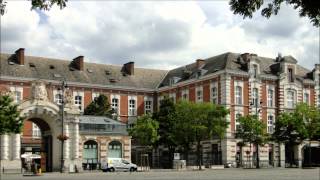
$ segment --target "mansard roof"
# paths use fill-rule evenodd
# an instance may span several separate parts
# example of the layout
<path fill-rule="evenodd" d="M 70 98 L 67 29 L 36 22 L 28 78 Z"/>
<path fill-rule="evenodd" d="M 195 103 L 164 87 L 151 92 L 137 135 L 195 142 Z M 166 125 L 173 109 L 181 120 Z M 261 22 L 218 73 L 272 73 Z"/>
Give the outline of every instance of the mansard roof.
<path fill-rule="evenodd" d="M 1 66 L 1 75 L 2 77 L 6 76 L 16 78 L 38 79 L 51 80 L 62 80 L 63 76 L 69 82 L 100 85 L 105 86 L 113 86 L 131 88 L 155 90 L 168 71 L 161 70 L 138 68 L 134 68 L 134 75 L 128 75 L 123 73 L 122 66 L 91 63 L 84 62 L 84 67 L 83 71 L 75 70 L 70 67 L 70 61 L 48 58 L 29 56 L 25 56 L 24 65 L 13 63 L 12 59 L 15 55 L 7 54 L 0 54 Z"/>
<path fill-rule="evenodd" d="M 204 65 L 199 68 L 197 66 L 197 62 L 193 63 L 170 70 L 167 75 L 162 82 L 159 87 L 170 86 L 170 81 L 173 77 L 179 80 L 175 83 L 198 78 L 197 77 L 197 73 L 201 70 L 201 76 L 208 75 L 221 70 L 228 70 L 235 73 L 248 73 L 248 68 L 246 62 L 242 59 L 241 54 L 228 52 L 223 54 L 208 58 L 203 60 L 205 61 Z M 251 54 L 250 59 L 258 63 L 260 68 L 260 75 L 268 76 L 276 78 L 281 69 L 280 63 L 284 61 L 285 62 L 296 64 L 296 76 L 297 78 L 304 79 L 309 82 L 312 81 L 307 74 L 311 71 L 297 64 L 297 61 L 291 56 L 285 56 L 279 61 L 275 58 L 276 59 L 270 58 L 257 56 L 256 54 Z"/>

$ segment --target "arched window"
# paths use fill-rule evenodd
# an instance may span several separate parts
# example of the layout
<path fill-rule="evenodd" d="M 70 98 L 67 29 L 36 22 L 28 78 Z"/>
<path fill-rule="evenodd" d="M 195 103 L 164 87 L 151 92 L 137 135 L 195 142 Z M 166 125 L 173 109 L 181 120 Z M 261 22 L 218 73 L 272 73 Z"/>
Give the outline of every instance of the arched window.
<path fill-rule="evenodd" d="M 83 152 L 83 165 L 84 169 L 96 169 L 98 161 L 98 146 L 97 142 L 92 140 L 89 140 L 84 143 Z"/>
<path fill-rule="evenodd" d="M 108 150 L 108 157 L 111 158 L 122 158 L 122 144 L 118 141 L 113 141 L 109 143 Z"/>

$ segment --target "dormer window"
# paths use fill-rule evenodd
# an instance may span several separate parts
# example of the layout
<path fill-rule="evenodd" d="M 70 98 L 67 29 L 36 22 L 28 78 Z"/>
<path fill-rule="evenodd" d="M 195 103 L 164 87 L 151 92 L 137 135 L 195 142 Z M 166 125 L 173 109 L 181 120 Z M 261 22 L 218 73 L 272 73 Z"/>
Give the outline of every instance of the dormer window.
<path fill-rule="evenodd" d="M 181 78 L 177 77 L 172 77 L 171 79 L 170 77 L 169 84 L 172 85 L 178 82 Z"/>
<path fill-rule="evenodd" d="M 289 82 L 294 82 L 293 73 L 293 69 L 292 68 L 288 68 L 288 78 Z"/>
<path fill-rule="evenodd" d="M 258 72 L 258 67 L 255 63 L 253 66 L 253 77 L 256 78 L 257 78 Z"/>

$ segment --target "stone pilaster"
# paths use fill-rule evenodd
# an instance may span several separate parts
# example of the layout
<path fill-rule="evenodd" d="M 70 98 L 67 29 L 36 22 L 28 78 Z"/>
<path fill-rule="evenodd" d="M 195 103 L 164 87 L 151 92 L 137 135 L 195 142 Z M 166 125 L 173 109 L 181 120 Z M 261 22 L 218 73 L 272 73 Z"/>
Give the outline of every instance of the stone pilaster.
<path fill-rule="evenodd" d="M 70 141 L 69 139 L 65 141 L 64 142 L 64 159 L 66 160 L 70 158 L 70 155 L 69 157 L 70 153 L 69 151 L 70 147 Z M 64 134 L 69 137 L 70 137 L 69 129 L 69 125 L 70 124 L 66 123 L 64 125 Z"/>
<path fill-rule="evenodd" d="M 9 135 L 5 134 L 3 135 L 1 135 L 1 159 L 4 160 L 9 160 Z"/>
<path fill-rule="evenodd" d="M 11 158 L 12 156 L 12 160 L 20 160 L 20 156 L 21 142 L 21 138 L 20 134 L 11 134 L 12 150 L 11 154 L 12 152 Z"/>

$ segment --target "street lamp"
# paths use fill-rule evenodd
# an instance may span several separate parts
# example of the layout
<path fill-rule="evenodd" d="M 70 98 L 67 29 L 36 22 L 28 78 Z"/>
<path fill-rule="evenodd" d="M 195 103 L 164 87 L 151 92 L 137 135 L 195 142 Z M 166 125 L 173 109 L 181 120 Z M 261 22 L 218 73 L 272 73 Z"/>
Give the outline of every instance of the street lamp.
<path fill-rule="evenodd" d="M 65 99 L 64 95 L 65 91 L 65 88 L 67 88 L 67 85 L 66 80 L 63 80 L 61 83 L 61 93 L 62 91 L 61 98 L 62 98 L 61 105 L 61 134 L 58 138 L 61 142 L 61 157 L 60 161 L 61 159 L 60 173 L 63 173 L 64 171 L 64 141 L 65 141 L 67 137 L 65 136 L 64 135 L 64 109 Z"/>
<path fill-rule="evenodd" d="M 258 99 L 256 99 L 255 103 L 253 102 L 250 103 L 251 106 L 255 105 L 255 109 L 256 113 L 255 111 L 255 115 L 257 119 L 258 121 L 259 119 L 259 114 L 257 113 L 260 113 L 261 109 L 258 110 Z M 260 168 L 260 164 L 259 151 L 259 145 L 257 141 L 256 146 L 256 151 L 257 157 L 256 155 L 257 160 L 256 158 L 257 163 L 256 168 Z M 260 105 L 264 102 L 260 101 Z M 258 140 L 257 138 L 256 141 Z"/>

